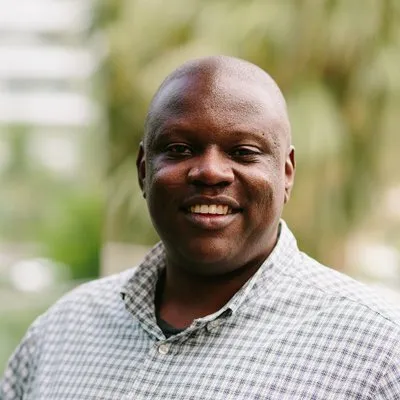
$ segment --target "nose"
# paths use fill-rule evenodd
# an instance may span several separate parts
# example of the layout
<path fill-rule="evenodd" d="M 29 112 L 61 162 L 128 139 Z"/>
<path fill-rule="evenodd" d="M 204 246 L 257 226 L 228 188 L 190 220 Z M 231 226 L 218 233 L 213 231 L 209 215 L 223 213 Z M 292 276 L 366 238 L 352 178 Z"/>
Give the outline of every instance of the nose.
<path fill-rule="evenodd" d="M 200 154 L 193 158 L 193 165 L 189 171 L 188 178 L 188 182 L 196 185 L 213 186 L 226 186 L 233 182 L 234 176 L 228 157 L 221 151 L 214 147 L 212 147 L 205 150 Z"/>

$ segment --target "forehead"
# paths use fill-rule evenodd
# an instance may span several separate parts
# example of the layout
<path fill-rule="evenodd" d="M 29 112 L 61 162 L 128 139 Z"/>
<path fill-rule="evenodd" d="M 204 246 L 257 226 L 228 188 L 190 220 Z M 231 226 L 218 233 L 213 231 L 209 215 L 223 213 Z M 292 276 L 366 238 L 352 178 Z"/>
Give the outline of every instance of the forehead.
<path fill-rule="evenodd" d="M 216 132 L 227 131 L 256 131 L 263 134 L 276 133 L 287 130 L 285 106 L 280 102 L 280 98 L 269 88 L 259 82 L 239 78 L 234 76 L 220 74 L 211 76 L 186 75 L 168 82 L 159 92 L 154 99 L 149 113 L 147 134 L 154 137 L 161 132 L 167 131 L 172 127 L 177 128 L 181 126 L 185 129 L 196 131 L 212 131 Z"/>

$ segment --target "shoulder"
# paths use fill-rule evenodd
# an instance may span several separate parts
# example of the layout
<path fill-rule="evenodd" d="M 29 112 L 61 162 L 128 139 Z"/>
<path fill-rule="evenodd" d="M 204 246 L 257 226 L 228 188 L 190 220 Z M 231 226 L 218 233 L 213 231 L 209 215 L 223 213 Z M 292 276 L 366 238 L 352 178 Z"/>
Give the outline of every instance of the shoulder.
<path fill-rule="evenodd" d="M 351 316 L 355 314 L 364 316 L 376 324 L 381 324 L 389 326 L 395 331 L 400 339 L 400 307 L 387 301 L 377 294 L 373 289 L 362 283 L 361 283 L 346 275 L 321 264 L 304 253 L 300 253 L 299 263 L 292 272 L 292 278 L 298 281 L 304 289 L 318 293 L 322 298 L 327 299 L 331 302 L 336 305 L 337 312 L 342 312 Z"/>
<path fill-rule="evenodd" d="M 400 307 L 381 298 L 374 290 L 344 274 L 325 266 L 303 253 L 298 253 L 291 264 L 280 273 L 277 296 L 285 301 L 281 308 L 291 317 L 289 321 L 296 323 L 296 328 L 302 332 L 301 337 L 312 338 L 315 347 L 324 348 L 327 353 L 331 349 L 333 358 L 338 357 L 343 361 L 347 360 L 353 366 L 358 365 L 370 370 L 370 379 L 375 380 L 372 384 L 377 398 L 392 398 L 386 394 L 400 393 Z M 385 393 L 382 397 L 378 397 L 378 393 Z"/>
<path fill-rule="evenodd" d="M 121 300 L 121 290 L 126 281 L 132 277 L 135 273 L 136 267 L 117 274 L 91 281 L 80 285 L 63 296 L 53 305 L 48 310 L 41 318 L 43 324 L 53 323 L 59 320 L 66 324 L 69 316 L 75 321 L 85 316 L 92 319 L 99 315 L 103 316 L 114 312 L 116 313 L 123 308 L 123 303 Z"/>
<path fill-rule="evenodd" d="M 132 268 L 119 273 L 84 283 L 78 286 L 62 297 L 56 304 L 64 305 L 66 303 L 86 301 L 96 300 L 97 301 L 101 301 L 105 303 L 116 294 L 119 294 L 123 286 L 131 277 L 135 275 L 136 268 Z"/>
<path fill-rule="evenodd" d="M 122 324 L 126 323 L 128 315 L 121 297 L 121 289 L 126 281 L 136 273 L 134 268 L 121 273 L 88 282 L 77 287 L 62 297 L 34 322 L 29 331 L 33 332 L 33 337 L 31 341 L 35 346 L 38 356 L 34 358 L 37 362 L 39 358 L 45 359 L 47 355 L 52 355 L 65 346 L 72 348 L 83 342 L 86 338 L 117 329 Z"/>
<path fill-rule="evenodd" d="M 31 326 L 10 359 L 4 373 L 4 377 L 0 383 L 0 398 L 21 398 L 29 393 L 35 387 L 34 382 L 39 366 L 48 365 L 55 362 L 59 354 L 66 353 L 66 350 L 78 349 L 83 351 L 83 346 L 79 347 L 84 337 L 90 339 L 99 334 L 98 326 L 110 329 L 118 325 L 118 319 L 124 315 L 123 303 L 121 300 L 120 291 L 125 281 L 134 275 L 136 270 L 132 269 L 122 273 L 83 284 L 65 295 L 46 311 L 43 315 L 39 316 Z"/>

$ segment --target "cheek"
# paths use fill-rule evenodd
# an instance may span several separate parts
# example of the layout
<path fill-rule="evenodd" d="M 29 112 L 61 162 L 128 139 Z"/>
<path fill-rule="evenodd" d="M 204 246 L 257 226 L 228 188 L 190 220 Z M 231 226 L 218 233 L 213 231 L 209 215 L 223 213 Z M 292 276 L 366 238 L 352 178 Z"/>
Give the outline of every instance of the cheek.
<path fill-rule="evenodd" d="M 249 182 L 250 184 L 247 193 L 248 201 L 250 205 L 249 209 L 250 209 L 253 216 L 257 215 L 262 220 L 258 221 L 261 225 L 263 223 L 263 219 L 275 216 L 276 214 L 280 212 L 284 202 L 284 177 L 280 170 L 274 169 L 271 171 L 261 171 L 257 174 L 253 174 L 253 178 Z"/>
<path fill-rule="evenodd" d="M 147 188 L 149 192 L 158 191 L 169 191 L 182 185 L 185 180 L 185 176 L 183 168 L 178 167 L 180 166 L 174 165 L 163 164 L 161 165 L 156 164 L 149 169 L 148 174 L 148 188 Z"/>
<path fill-rule="evenodd" d="M 155 166 L 148 172 L 147 187 L 147 200 L 150 212 L 153 215 L 158 215 L 167 216 L 168 214 L 165 210 L 178 207 L 178 201 L 176 200 L 179 196 L 180 191 L 184 182 L 185 176 L 182 170 L 176 167 L 168 166 L 164 166 L 160 167 Z"/>

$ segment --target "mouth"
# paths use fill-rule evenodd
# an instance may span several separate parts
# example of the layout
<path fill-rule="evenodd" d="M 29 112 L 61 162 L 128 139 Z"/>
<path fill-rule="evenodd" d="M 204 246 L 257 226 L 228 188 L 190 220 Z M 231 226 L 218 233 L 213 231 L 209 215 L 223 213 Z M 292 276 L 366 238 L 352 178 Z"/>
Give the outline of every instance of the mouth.
<path fill-rule="evenodd" d="M 202 196 L 198 195 L 187 199 L 183 203 L 181 209 L 187 213 L 192 214 L 221 215 L 227 215 L 236 213 L 242 211 L 239 203 L 233 198 L 229 196 L 222 195 L 218 196 Z"/>
<path fill-rule="evenodd" d="M 218 231 L 227 227 L 237 219 L 242 211 L 237 201 L 230 197 L 222 196 L 215 197 L 197 196 L 190 199 L 183 204 L 182 211 L 184 212 L 185 218 L 190 224 L 198 229 L 206 231 Z"/>
<path fill-rule="evenodd" d="M 213 204 L 208 205 L 206 204 L 196 204 L 189 207 L 185 210 L 189 213 L 196 214 L 217 215 L 225 215 L 232 214 L 233 210 L 232 209 L 229 205 Z"/>

